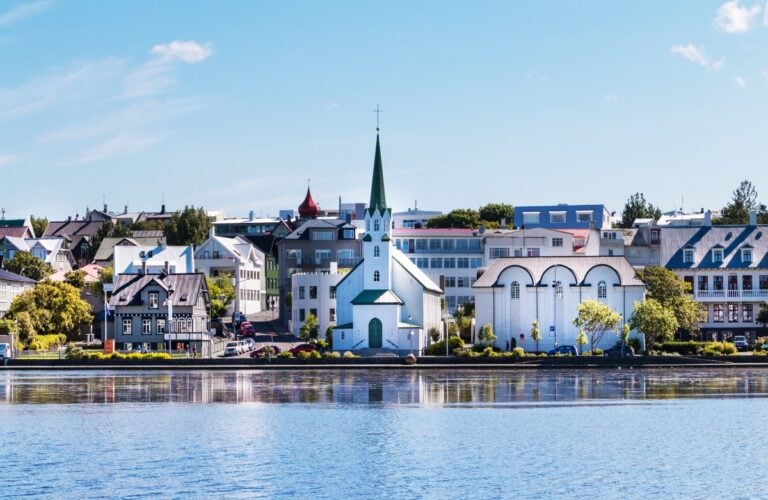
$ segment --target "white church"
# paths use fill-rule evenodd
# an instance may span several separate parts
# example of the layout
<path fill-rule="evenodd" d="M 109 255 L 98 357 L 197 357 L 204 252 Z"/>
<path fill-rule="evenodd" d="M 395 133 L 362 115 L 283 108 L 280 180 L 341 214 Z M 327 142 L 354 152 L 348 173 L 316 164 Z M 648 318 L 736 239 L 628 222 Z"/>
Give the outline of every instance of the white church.
<path fill-rule="evenodd" d="M 442 290 L 405 255 L 393 246 L 391 238 L 391 208 L 387 207 L 386 200 L 379 138 L 377 134 L 370 202 L 365 215 L 365 234 L 363 238 L 363 260 L 342 279 L 336 287 L 337 313 L 337 325 L 333 331 L 333 348 L 340 351 L 384 350 L 402 354 L 410 352 L 417 353 L 426 347 L 428 333 L 432 327 L 441 332 L 441 306 Z"/>

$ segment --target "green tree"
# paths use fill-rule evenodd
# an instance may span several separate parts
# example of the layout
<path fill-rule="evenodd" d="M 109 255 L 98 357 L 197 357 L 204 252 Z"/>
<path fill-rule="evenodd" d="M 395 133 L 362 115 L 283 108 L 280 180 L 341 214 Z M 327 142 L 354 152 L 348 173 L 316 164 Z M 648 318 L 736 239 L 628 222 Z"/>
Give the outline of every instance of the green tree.
<path fill-rule="evenodd" d="M 513 226 L 514 216 L 514 209 L 512 205 L 500 203 L 490 203 L 479 208 L 479 216 L 482 221 L 493 223 L 497 225 L 501 224 L 502 220 L 506 221 L 507 225 L 511 228 Z"/>
<path fill-rule="evenodd" d="M 80 290 L 67 283 L 43 281 L 31 289 L 24 292 L 16 297 L 10 307 L 7 317 L 18 321 L 22 335 L 26 334 L 25 341 L 35 334 L 46 334 L 63 333 L 73 339 L 79 325 L 90 322 L 92 318 L 90 305 L 80 297 Z"/>
<path fill-rule="evenodd" d="M 162 221 L 158 220 L 144 220 L 133 223 L 130 227 L 130 231 L 149 230 L 160 230 L 165 231 L 166 226 Z"/>
<path fill-rule="evenodd" d="M 441 336 L 441 333 L 438 328 L 434 327 L 430 327 L 428 333 L 430 338 L 432 342 L 438 342 Z"/>
<path fill-rule="evenodd" d="M 202 207 L 186 206 L 181 212 L 174 213 L 166 229 L 166 236 L 169 245 L 178 245 L 185 246 L 190 244 L 196 247 L 202 244 L 209 236 L 210 229 L 212 225 L 204 208 Z"/>
<path fill-rule="evenodd" d="M 588 340 L 583 328 L 579 328 L 579 333 L 576 339 L 576 341 L 579 346 L 579 354 L 582 354 L 583 350 L 583 346 L 587 344 Z"/>
<path fill-rule="evenodd" d="M 427 223 L 427 228 L 459 228 L 474 229 L 478 228 L 483 224 L 478 211 L 471 209 L 456 209 L 446 214 L 429 219 Z"/>
<path fill-rule="evenodd" d="M 626 203 L 622 212 L 622 228 L 631 228 L 634 221 L 639 218 L 649 218 L 658 219 L 661 215 L 661 210 L 646 201 L 644 194 L 639 192 L 630 196 Z"/>
<path fill-rule="evenodd" d="M 91 291 L 95 294 L 100 296 L 104 296 L 104 285 L 107 284 L 112 283 L 113 275 L 113 269 L 110 265 L 101 269 L 99 273 L 99 280 L 96 282 L 90 284 Z"/>
<path fill-rule="evenodd" d="M 89 260 L 93 260 L 101 244 L 105 238 L 117 238 L 130 236 L 130 232 L 127 226 L 120 223 L 115 224 L 113 221 L 105 221 L 96 233 L 91 239 L 89 243 Z"/>
<path fill-rule="evenodd" d="M 28 252 L 16 252 L 13 258 L 5 261 L 4 267 L 7 271 L 24 276 L 37 281 L 41 281 L 55 272 L 54 268 L 49 264 L 42 261 L 42 260 Z"/>
<path fill-rule="evenodd" d="M 211 310 L 212 318 L 219 318 L 226 314 L 227 306 L 232 303 L 236 296 L 236 291 L 228 274 L 214 278 L 206 278 L 211 304 Z"/>
<path fill-rule="evenodd" d="M 536 344 L 536 351 L 539 352 L 539 341 L 541 340 L 541 336 L 540 329 L 538 321 L 533 321 L 532 324 L 531 333 L 531 337 L 534 341 Z"/>
<path fill-rule="evenodd" d="M 631 327 L 646 335 L 646 344 L 660 343 L 666 341 L 672 340 L 678 328 L 679 324 L 672 310 L 663 306 L 660 302 L 652 298 L 647 298 L 640 302 L 635 302 L 633 314 L 630 319 L 630 323 Z"/>
<path fill-rule="evenodd" d="M 481 329 L 479 333 L 479 340 L 485 344 L 490 345 L 494 343 L 497 338 L 493 331 L 493 327 L 490 323 L 485 325 Z"/>
<path fill-rule="evenodd" d="M 674 272 L 659 266 L 650 266 L 637 273 L 640 279 L 646 283 L 646 298 L 654 299 L 662 306 L 672 311 L 678 323 L 678 327 L 687 331 L 693 335 L 699 331 L 700 325 L 706 318 L 706 312 L 701 305 L 696 303 L 690 295 L 691 291 L 691 285 L 678 277 Z"/>
<path fill-rule="evenodd" d="M 731 201 L 723 207 L 720 218 L 714 220 L 712 224 L 747 224 L 749 221 L 749 212 L 753 210 L 759 213 L 759 218 L 765 219 L 766 207 L 758 202 L 758 192 L 752 183 L 748 180 L 742 181 L 737 189 L 733 191 Z"/>
<path fill-rule="evenodd" d="M 71 285 L 80 290 L 82 290 L 85 286 L 85 279 L 86 273 L 81 270 L 75 270 L 65 273 L 65 282 Z"/>
<path fill-rule="evenodd" d="M 310 313 L 306 318 L 304 322 L 300 328 L 300 338 L 306 341 L 318 337 L 318 322 L 317 318 L 314 314 Z"/>
<path fill-rule="evenodd" d="M 33 215 L 31 215 L 30 220 L 34 234 L 38 238 L 42 237 L 47 227 L 49 222 L 47 218 L 37 218 Z"/>
<path fill-rule="evenodd" d="M 590 349 L 594 352 L 596 345 L 600 343 L 606 332 L 612 331 L 616 332 L 621 322 L 621 315 L 605 304 L 594 300 L 588 300 L 579 304 L 577 317 L 573 321 L 574 326 L 583 330 L 589 338 L 590 344 Z"/>
<path fill-rule="evenodd" d="M 625 323 L 622 327 L 620 337 L 621 335 L 621 340 L 623 345 L 627 345 L 631 328 L 629 324 Z"/>

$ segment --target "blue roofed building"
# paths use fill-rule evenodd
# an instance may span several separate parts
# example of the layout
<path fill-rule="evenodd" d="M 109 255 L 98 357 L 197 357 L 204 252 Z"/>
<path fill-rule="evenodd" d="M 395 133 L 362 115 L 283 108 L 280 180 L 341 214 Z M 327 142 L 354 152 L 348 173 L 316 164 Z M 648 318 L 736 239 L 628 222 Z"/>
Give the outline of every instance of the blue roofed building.
<path fill-rule="evenodd" d="M 603 204 L 585 204 L 581 205 L 559 204 L 554 205 L 519 206 L 515 207 L 514 220 L 516 228 L 534 228 L 538 227 L 552 229 L 611 229 L 611 214 Z"/>

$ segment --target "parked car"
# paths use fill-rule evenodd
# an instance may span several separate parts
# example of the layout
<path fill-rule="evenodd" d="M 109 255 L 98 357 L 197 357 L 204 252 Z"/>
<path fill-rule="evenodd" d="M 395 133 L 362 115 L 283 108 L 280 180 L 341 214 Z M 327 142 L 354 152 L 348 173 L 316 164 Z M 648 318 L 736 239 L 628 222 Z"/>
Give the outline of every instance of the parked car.
<path fill-rule="evenodd" d="M 267 349 L 271 349 L 272 356 L 275 356 L 281 352 L 281 350 L 278 346 L 270 345 L 266 345 L 256 350 L 251 353 L 251 358 L 261 358 L 265 356 L 267 352 Z"/>
<path fill-rule="evenodd" d="M 245 347 L 245 351 L 251 351 L 255 349 L 256 347 L 256 343 L 253 338 L 248 337 L 240 341 L 245 344 L 244 345 Z"/>
<path fill-rule="evenodd" d="M 240 326 L 240 335 L 243 336 L 253 336 L 255 333 L 255 329 L 251 323 L 247 321 L 244 321 Z"/>
<path fill-rule="evenodd" d="M 233 356 L 237 355 L 241 353 L 241 347 L 240 342 L 228 342 L 225 347 L 224 352 L 224 356 Z"/>
<path fill-rule="evenodd" d="M 0 359 L 4 360 L 12 358 L 13 356 L 12 348 L 10 343 L 0 343 Z"/>
<path fill-rule="evenodd" d="M 749 344 L 745 336 L 739 335 L 738 335 L 734 337 L 733 343 L 737 350 L 740 351 L 745 351 L 749 349 Z"/>
<path fill-rule="evenodd" d="M 288 350 L 290 353 L 295 356 L 300 352 L 309 352 L 316 351 L 317 347 L 313 344 L 306 343 L 302 343 L 295 346 Z"/>
<path fill-rule="evenodd" d="M 548 356 L 563 355 L 570 355 L 574 356 L 578 355 L 578 351 L 574 346 L 570 345 L 562 345 L 550 350 L 547 352 Z"/>
<path fill-rule="evenodd" d="M 635 356 L 634 349 L 630 346 L 621 345 L 617 345 L 604 351 L 604 357 L 630 357 Z"/>
<path fill-rule="evenodd" d="M 246 322 L 246 317 L 243 312 L 239 311 L 233 313 L 232 317 L 232 321 L 235 325 L 239 327 L 245 320 Z"/>

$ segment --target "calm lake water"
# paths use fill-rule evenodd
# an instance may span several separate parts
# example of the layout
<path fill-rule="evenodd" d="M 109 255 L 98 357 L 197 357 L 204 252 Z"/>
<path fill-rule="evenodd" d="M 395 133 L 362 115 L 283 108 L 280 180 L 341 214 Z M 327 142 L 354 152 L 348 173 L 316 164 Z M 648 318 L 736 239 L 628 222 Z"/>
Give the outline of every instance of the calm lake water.
<path fill-rule="evenodd" d="M 670 372 L 645 370 L 551 372 L 391 370 L 339 371 L 253 371 L 206 371 L 0 372 L 0 458 L 0 489 L 4 498 L 23 496 L 59 498 L 95 497 L 326 498 L 514 498 L 659 498 L 767 497 L 763 479 L 767 467 L 768 370 Z"/>

